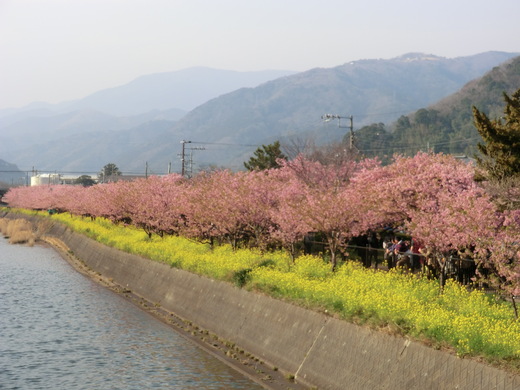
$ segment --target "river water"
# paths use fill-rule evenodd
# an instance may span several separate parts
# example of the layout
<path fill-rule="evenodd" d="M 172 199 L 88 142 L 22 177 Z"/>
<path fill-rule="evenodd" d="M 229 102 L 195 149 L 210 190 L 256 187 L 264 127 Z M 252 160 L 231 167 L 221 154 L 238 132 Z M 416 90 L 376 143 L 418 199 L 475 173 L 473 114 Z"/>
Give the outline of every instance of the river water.
<path fill-rule="evenodd" d="M 161 322 L 107 289 L 78 273 L 51 248 L 11 245 L 0 235 L 0 389 L 207 389 L 262 389 L 259 385 L 242 376 L 212 356 L 203 351 Z"/>

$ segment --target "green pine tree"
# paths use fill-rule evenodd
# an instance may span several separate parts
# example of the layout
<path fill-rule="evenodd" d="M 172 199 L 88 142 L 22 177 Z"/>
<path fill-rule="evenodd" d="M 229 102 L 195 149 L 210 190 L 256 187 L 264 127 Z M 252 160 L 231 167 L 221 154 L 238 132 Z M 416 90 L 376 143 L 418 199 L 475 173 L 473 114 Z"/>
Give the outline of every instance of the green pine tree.
<path fill-rule="evenodd" d="M 245 168 L 250 171 L 259 170 L 264 170 L 273 168 L 277 168 L 280 166 L 277 162 L 278 159 L 287 159 L 280 149 L 280 143 L 281 142 L 277 141 L 272 144 L 267 145 L 263 145 L 254 152 L 254 156 L 249 159 L 250 160 L 244 163 Z"/>
<path fill-rule="evenodd" d="M 500 181 L 508 178 L 520 176 L 520 89 L 510 96 L 504 93 L 504 97 L 506 104 L 504 111 L 504 117 L 491 120 L 483 113 L 479 111 L 475 106 L 473 109 L 474 123 L 484 142 L 477 145 L 481 155 L 476 156 L 478 166 L 482 171 L 482 177 L 479 179 Z"/>

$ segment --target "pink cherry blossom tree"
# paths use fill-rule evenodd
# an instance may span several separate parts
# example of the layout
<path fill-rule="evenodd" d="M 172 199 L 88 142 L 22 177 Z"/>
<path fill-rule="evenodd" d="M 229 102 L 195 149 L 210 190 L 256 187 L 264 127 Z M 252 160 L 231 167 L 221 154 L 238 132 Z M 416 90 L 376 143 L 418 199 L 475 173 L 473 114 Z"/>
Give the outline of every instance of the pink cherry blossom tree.
<path fill-rule="evenodd" d="M 183 184 L 186 180 L 177 174 L 172 174 L 165 177 L 152 176 L 146 179 L 139 179 L 129 184 L 127 188 L 128 192 L 125 200 L 131 204 L 131 212 L 130 216 L 133 224 L 138 227 L 143 229 L 150 236 L 154 233 L 160 236 L 169 235 L 178 235 L 187 223 L 183 209 L 185 200 L 184 197 L 185 193 Z"/>
<path fill-rule="evenodd" d="M 180 234 L 203 241 L 216 239 L 229 242 L 235 249 L 239 243 L 264 249 L 278 244 L 287 249 L 293 258 L 306 233 L 317 232 L 325 238 L 333 269 L 337 263 L 337 255 L 351 237 L 386 226 L 400 226 L 434 253 L 440 268 L 444 267 L 451 253 L 458 250 L 469 250 L 479 265 L 491 271 L 499 286 L 513 295 L 520 294 L 520 262 L 518 258 L 518 245 L 520 233 L 520 211 L 515 209 L 514 191 L 508 193 L 508 208 L 494 204 L 495 195 L 489 194 L 474 181 L 474 168 L 451 157 L 440 154 L 420 153 L 413 157 L 396 156 L 392 164 L 383 167 L 376 160 L 346 161 L 336 164 L 326 165 L 297 156 L 293 161 L 280 161 L 280 169 L 249 173 L 224 171 L 205 173 L 187 181 L 177 175 L 95 185 L 91 187 L 68 186 L 13 187 L 3 198 L 10 206 L 42 210 L 54 208 L 80 215 L 107 218 L 117 223 L 131 223 L 152 234 Z"/>
<path fill-rule="evenodd" d="M 276 197 L 275 206 L 267 210 L 269 217 L 272 222 L 270 229 L 269 236 L 272 244 L 278 244 L 287 250 L 294 261 L 298 251 L 298 245 L 303 242 L 305 235 L 310 232 L 310 228 L 304 220 L 301 210 L 305 200 L 307 187 L 295 176 L 293 171 L 289 169 L 278 169 L 269 171 L 270 192 Z"/>
<path fill-rule="evenodd" d="M 377 166 L 377 162 L 368 160 L 360 164 L 352 160 L 344 161 L 340 164 L 324 165 L 318 162 L 308 160 L 299 155 L 295 160 L 282 163 L 281 171 L 291 173 L 294 188 L 292 192 L 297 195 L 298 202 L 286 202 L 283 209 L 285 216 L 296 217 L 293 223 L 299 233 L 307 229 L 307 233 L 319 232 L 325 237 L 327 247 L 331 257 L 331 264 L 333 271 L 337 264 L 337 255 L 339 250 L 346 246 L 348 239 L 361 233 L 362 217 L 358 212 L 362 193 L 350 190 L 350 180 L 358 171 L 372 167 Z M 287 220 L 283 222 L 286 226 L 290 226 Z"/>
<path fill-rule="evenodd" d="M 190 233 L 197 231 L 201 233 L 203 237 L 216 238 L 226 241 L 235 249 L 240 241 L 244 238 L 245 231 L 244 218 L 242 213 L 246 212 L 243 207 L 243 202 L 241 198 L 243 196 L 239 178 L 240 176 L 226 170 L 203 174 L 195 179 L 194 188 L 191 187 L 189 205 L 187 211 L 188 222 L 191 226 Z"/>

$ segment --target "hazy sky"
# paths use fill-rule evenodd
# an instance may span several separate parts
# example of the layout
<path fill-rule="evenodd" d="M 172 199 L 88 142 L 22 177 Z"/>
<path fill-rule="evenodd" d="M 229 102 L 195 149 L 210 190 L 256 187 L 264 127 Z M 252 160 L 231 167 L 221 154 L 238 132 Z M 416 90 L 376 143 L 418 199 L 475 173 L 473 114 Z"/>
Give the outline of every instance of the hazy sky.
<path fill-rule="evenodd" d="M 451 58 L 476 54 L 490 50 L 520 52 L 520 0 L 514 0 L 281 0 L 0 0 L 0 108 L 17 107 L 36 101 L 53 103 L 80 98 L 99 90 L 124 84 L 144 74 L 173 71 L 195 66 L 244 71 L 274 69 L 303 71 L 317 67 L 333 67 L 353 60 L 394 57 L 410 52 L 422 52 Z"/>

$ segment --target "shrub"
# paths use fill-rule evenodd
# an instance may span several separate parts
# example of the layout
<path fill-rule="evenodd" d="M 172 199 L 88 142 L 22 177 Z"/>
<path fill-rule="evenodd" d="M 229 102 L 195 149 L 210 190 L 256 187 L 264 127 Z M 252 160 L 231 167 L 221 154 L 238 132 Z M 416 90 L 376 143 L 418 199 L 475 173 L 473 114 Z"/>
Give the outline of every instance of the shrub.
<path fill-rule="evenodd" d="M 24 219 L 12 219 L 2 218 L 0 221 L 0 230 L 2 234 L 9 238 L 9 242 L 12 244 L 27 243 L 32 246 L 36 240 L 35 236 L 31 222 Z"/>
<path fill-rule="evenodd" d="M 252 270 L 251 268 L 246 268 L 248 269 L 242 269 L 233 273 L 232 280 L 235 285 L 240 288 L 247 284 L 251 279 L 251 274 L 250 274 Z"/>

